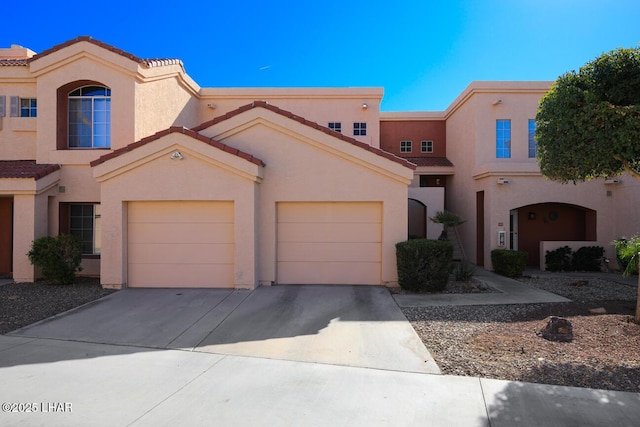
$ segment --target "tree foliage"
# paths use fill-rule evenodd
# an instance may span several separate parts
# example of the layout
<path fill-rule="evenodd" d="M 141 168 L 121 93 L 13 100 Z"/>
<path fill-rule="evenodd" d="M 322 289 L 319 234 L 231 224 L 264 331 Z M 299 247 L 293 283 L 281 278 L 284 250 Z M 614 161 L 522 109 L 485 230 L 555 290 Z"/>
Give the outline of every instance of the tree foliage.
<path fill-rule="evenodd" d="M 538 149 L 538 162 L 544 176 L 563 183 L 589 180 L 598 177 L 610 177 L 626 172 L 640 180 L 640 48 L 611 50 L 585 65 L 577 72 L 573 71 L 561 75 L 542 99 L 536 118 L 536 138 Z"/>
<path fill-rule="evenodd" d="M 438 240 L 448 240 L 448 233 L 449 229 L 454 228 L 461 225 L 466 222 L 466 221 L 456 214 L 445 210 L 446 211 L 437 211 L 435 215 L 429 218 L 432 222 L 443 225 L 443 229 L 441 234 Z"/>

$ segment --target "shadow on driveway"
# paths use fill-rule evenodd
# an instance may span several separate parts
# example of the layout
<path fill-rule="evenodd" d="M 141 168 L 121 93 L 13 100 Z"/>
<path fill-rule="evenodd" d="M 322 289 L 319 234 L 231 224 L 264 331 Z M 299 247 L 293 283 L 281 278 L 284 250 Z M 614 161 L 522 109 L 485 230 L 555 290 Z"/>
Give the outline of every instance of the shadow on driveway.
<path fill-rule="evenodd" d="M 82 307 L 13 332 L 9 336 L 141 347 L 149 349 L 180 349 L 199 352 L 226 354 L 414 372 L 440 373 L 439 369 L 386 288 L 371 286 L 343 286 L 301 285 L 291 286 L 262 287 L 253 291 L 210 289 L 126 289 Z"/>

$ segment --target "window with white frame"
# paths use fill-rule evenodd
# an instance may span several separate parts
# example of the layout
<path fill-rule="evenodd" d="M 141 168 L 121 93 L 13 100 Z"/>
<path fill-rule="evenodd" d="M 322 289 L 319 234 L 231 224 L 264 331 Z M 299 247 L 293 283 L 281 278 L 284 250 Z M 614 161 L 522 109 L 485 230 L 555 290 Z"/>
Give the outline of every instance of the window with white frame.
<path fill-rule="evenodd" d="M 535 158 L 537 154 L 537 147 L 535 139 L 536 124 L 535 119 L 528 119 L 528 158 Z"/>
<path fill-rule="evenodd" d="M 100 204 L 69 204 L 69 234 L 75 236 L 80 240 L 83 254 L 96 255 L 100 254 L 101 248 L 101 227 Z"/>
<path fill-rule="evenodd" d="M 10 96 L 10 117 L 37 117 L 37 98 L 23 98 L 16 96 Z"/>
<path fill-rule="evenodd" d="M 329 129 L 333 130 L 333 131 L 341 133 L 342 132 L 341 127 L 341 122 L 329 122 L 328 125 Z"/>
<path fill-rule="evenodd" d="M 511 120 L 499 119 L 496 122 L 496 158 L 511 158 Z"/>
<path fill-rule="evenodd" d="M 404 141 L 400 141 L 400 152 L 403 153 L 411 153 L 412 151 L 412 141 L 408 140 L 402 140 Z"/>
<path fill-rule="evenodd" d="M 111 116 L 110 118 L 111 92 L 109 88 L 101 86 L 84 86 L 71 92 L 68 97 L 68 144 L 69 148 L 110 148 Z"/>
<path fill-rule="evenodd" d="M 431 140 L 425 140 L 421 141 L 421 152 L 424 153 L 432 153 L 433 151 L 433 141 Z"/>
<path fill-rule="evenodd" d="M 367 131 L 366 122 L 355 122 L 353 125 L 353 135 L 356 136 L 365 136 L 367 135 Z"/>

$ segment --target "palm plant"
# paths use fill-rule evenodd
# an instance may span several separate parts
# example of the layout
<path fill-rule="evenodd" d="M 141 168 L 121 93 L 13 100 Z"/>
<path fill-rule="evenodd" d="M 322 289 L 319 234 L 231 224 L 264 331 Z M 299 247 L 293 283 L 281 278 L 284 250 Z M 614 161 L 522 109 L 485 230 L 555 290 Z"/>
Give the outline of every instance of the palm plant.
<path fill-rule="evenodd" d="M 437 211 L 435 215 L 429 218 L 432 222 L 444 225 L 443 226 L 443 229 L 438 239 L 446 241 L 448 240 L 448 230 L 454 228 L 466 222 L 466 220 L 464 220 L 459 216 L 451 212 L 444 210 L 446 211 Z"/>

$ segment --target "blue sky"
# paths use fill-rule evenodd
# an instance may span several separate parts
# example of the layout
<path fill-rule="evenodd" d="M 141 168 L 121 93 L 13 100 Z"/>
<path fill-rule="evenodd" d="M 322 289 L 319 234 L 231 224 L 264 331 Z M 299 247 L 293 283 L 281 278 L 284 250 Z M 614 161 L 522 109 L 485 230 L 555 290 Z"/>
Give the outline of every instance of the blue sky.
<path fill-rule="evenodd" d="M 619 47 L 636 47 L 640 41 L 640 2 L 636 0 L 454 0 L 429 1 L 327 0 L 320 2 L 299 2 L 286 0 L 235 2 L 217 0 L 172 2 L 91 2 L 71 0 L 36 9 L 31 2 L 10 2 L 3 6 L 4 23 L 0 28 L 0 47 L 19 44 L 39 52 L 80 35 L 88 35 L 143 58 L 162 57 L 181 58 L 188 74 L 202 87 L 384 87 L 382 111 L 436 111 L 445 109 L 472 80 L 554 80 L 564 72 L 576 69 L 603 53 Z"/>

